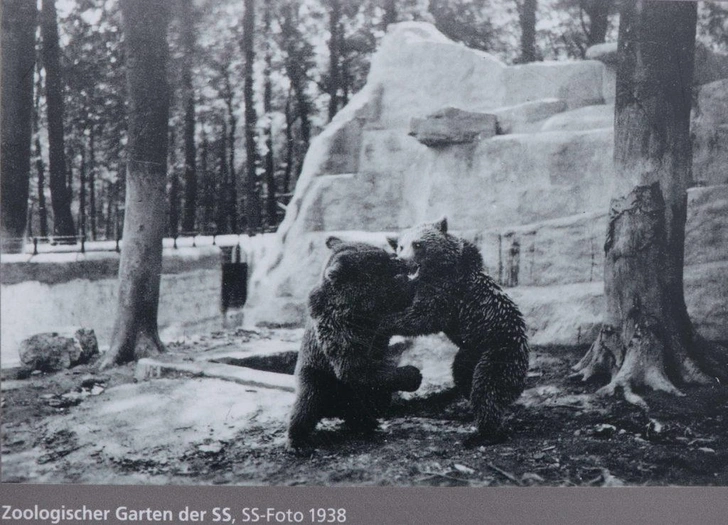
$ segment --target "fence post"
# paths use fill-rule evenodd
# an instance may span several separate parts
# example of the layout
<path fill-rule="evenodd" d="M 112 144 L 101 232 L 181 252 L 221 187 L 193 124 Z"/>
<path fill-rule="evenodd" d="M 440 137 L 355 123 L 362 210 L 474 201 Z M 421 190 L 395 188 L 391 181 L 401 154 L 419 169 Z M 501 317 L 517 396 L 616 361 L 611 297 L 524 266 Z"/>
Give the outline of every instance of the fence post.
<path fill-rule="evenodd" d="M 38 251 L 37 247 L 38 243 L 38 239 L 37 237 L 33 237 L 33 255 L 38 255 Z"/>
<path fill-rule="evenodd" d="M 86 237 L 87 236 L 83 235 L 81 237 L 81 253 L 85 253 L 85 243 Z"/>

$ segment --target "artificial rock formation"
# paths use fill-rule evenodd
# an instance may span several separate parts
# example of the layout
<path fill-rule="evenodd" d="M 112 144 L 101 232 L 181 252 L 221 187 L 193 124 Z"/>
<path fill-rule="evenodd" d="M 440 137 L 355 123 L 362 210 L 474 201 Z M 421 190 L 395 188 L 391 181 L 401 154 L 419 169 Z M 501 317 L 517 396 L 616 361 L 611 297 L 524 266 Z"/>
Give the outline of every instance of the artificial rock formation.
<path fill-rule="evenodd" d="M 572 344 L 594 340 L 603 317 L 603 250 L 613 169 L 613 90 L 607 66 L 600 60 L 534 63 L 509 67 L 487 54 L 450 41 L 428 24 L 410 22 L 392 25 L 374 57 L 366 85 L 312 143 L 275 245 L 253 271 L 245 313 L 246 324 L 301 325 L 305 317 L 306 296 L 318 277 L 327 252 L 323 240 L 331 234 L 385 245 L 385 234 L 447 214 L 451 229 L 478 244 L 489 272 L 502 283 L 524 312 L 534 344 Z M 688 215 L 685 282 L 688 306 L 699 332 L 705 327 L 707 337 L 728 339 L 726 295 L 714 282 L 728 259 L 722 252 L 709 261 L 693 260 L 688 254 L 716 250 L 707 245 L 716 241 L 716 222 L 728 212 L 724 188 L 691 189 Z M 697 138 L 715 150 L 715 118 L 707 110 L 696 115 Z M 699 170 L 711 185 L 726 183 L 712 173 L 726 173 L 706 154 Z M 711 85 L 703 87 L 702 108 L 712 107 L 726 92 Z M 435 131 L 435 140 L 419 140 L 428 128 Z"/>

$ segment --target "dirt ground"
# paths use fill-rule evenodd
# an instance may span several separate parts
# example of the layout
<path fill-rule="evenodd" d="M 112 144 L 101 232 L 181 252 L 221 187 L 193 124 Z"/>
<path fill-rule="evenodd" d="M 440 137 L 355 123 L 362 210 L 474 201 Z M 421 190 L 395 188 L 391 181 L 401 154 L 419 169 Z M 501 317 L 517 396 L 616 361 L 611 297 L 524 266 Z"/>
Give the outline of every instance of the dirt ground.
<path fill-rule="evenodd" d="M 17 370 L 3 370 L 2 413 L 2 482 L 284 485 L 505 486 L 728 485 L 728 387 L 688 388 L 684 397 L 648 394 L 649 414 L 616 398 L 598 398 L 592 395 L 598 386 L 568 379 L 571 369 L 587 348 L 542 347 L 533 349 L 528 388 L 509 416 L 510 440 L 500 445 L 469 449 L 460 442 L 474 429 L 466 402 L 446 392 L 420 399 L 397 401 L 375 435 L 366 439 L 348 435 L 338 420 L 321 423 L 316 435 L 317 451 L 310 457 L 296 457 L 284 451 L 285 417 L 293 396 L 265 393 L 254 409 L 228 407 L 225 402 L 253 389 L 225 381 L 202 378 L 160 379 L 134 384 L 132 365 L 97 374 L 92 364 L 60 373 L 16 379 Z M 192 421 L 167 423 L 163 419 L 184 411 L 189 407 Z M 153 428 L 156 420 L 167 427 Z"/>

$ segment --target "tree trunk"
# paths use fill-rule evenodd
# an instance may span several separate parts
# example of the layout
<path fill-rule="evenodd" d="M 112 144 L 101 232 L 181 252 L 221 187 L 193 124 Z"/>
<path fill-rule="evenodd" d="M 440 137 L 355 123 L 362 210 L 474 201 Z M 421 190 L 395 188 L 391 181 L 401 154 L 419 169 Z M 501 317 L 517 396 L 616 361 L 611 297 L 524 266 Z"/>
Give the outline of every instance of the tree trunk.
<path fill-rule="evenodd" d="M 290 190 L 291 175 L 293 171 L 294 153 L 293 122 L 293 118 L 291 105 L 291 94 L 289 89 L 288 97 L 287 95 L 285 110 L 286 124 L 285 137 L 286 135 L 286 162 L 283 180 L 283 193 L 288 194 Z"/>
<path fill-rule="evenodd" d="M 129 101 L 128 143 L 127 148 L 126 208 L 119 276 L 118 308 L 111 345 L 100 366 L 104 368 L 163 352 L 164 348 L 158 336 L 157 318 L 162 262 L 162 243 L 165 227 L 167 150 L 168 144 L 169 94 L 167 80 L 167 41 L 168 3 L 164 0 L 121 0 L 127 62 L 127 81 Z"/>
<path fill-rule="evenodd" d="M 521 29 L 521 55 L 519 58 L 519 63 L 527 63 L 537 61 L 536 38 L 536 22 L 537 0 L 518 0 L 518 10 Z"/>
<path fill-rule="evenodd" d="M 286 37 L 284 44 L 286 55 L 285 63 L 286 71 L 295 94 L 297 115 L 300 120 L 302 147 L 304 154 L 307 150 L 311 139 L 311 125 L 310 121 L 311 105 L 306 91 L 308 72 L 306 68 L 308 63 L 304 39 L 298 28 L 299 20 L 295 8 L 289 3 L 285 3 L 282 13 L 282 32 Z"/>
<path fill-rule="evenodd" d="M 202 181 L 203 193 L 203 216 L 201 228 L 208 233 L 214 217 L 215 190 L 213 182 L 213 178 L 210 174 L 208 170 L 209 142 L 206 134 L 203 131 L 200 158 L 201 164 L 200 168 Z"/>
<path fill-rule="evenodd" d="M 382 24 L 385 30 L 389 25 L 397 22 L 398 16 L 397 9 L 396 0 L 385 0 L 384 5 L 384 13 L 382 21 Z"/>
<path fill-rule="evenodd" d="M 55 0 L 43 0 L 41 23 L 43 45 L 42 46 L 43 63 L 46 73 L 46 98 L 48 121 L 49 159 L 50 185 L 55 234 L 61 236 L 74 236 L 75 230 L 71 210 L 71 196 L 66 180 L 66 175 L 63 118 L 64 111 L 63 94 L 63 89 L 59 59 L 59 41 Z"/>
<path fill-rule="evenodd" d="M 2 96 L 1 104 L 2 122 L 0 182 L 0 238 L 2 242 L 0 251 L 7 252 L 22 251 L 23 241 L 7 242 L 6 239 L 21 239 L 25 236 L 30 179 L 30 168 L 33 112 L 33 75 L 35 60 L 35 44 L 36 10 L 35 3 L 24 0 L 4 0 L 2 7 Z"/>
<path fill-rule="evenodd" d="M 168 235 L 172 237 L 178 236 L 180 219 L 179 199 L 180 201 L 179 177 L 176 168 L 176 136 L 174 126 L 169 132 L 168 151 L 169 149 L 169 202 L 168 225 Z"/>
<path fill-rule="evenodd" d="M 328 92 L 329 96 L 328 115 L 329 122 L 331 121 L 339 109 L 339 102 L 338 93 L 341 86 L 340 71 L 340 67 L 341 41 L 340 37 L 341 25 L 341 7 L 340 0 L 330 0 L 329 25 L 330 36 L 328 48 L 329 48 L 329 71 Z"/>
<path fill-rule="evenodd" d="M 226 207 L 226 218 L 230 226 L 229 233 L 238 233 L 240 226 L 238 200 L 238 180 L 235 159 L 235 153 L 236 131 L 237 119 L 235 116 L 231 97 L 231 101 L 228 111 L 230 130 L 226 135 L 227 145 L 227 158 L 226 177 L 227 185 L 225 185 L 227 197 L 224 202 Z"/>
<path fill-rule="evenodd" d="M 245 58 L 244 85 L 245 127 L 246 161 L 246 207 L 247 229 L 253 232 L 257 231 L 261 225 L 261 213 L 260 198 L 257 181 L 257 160 L 256 131 L 257 117 L 254 104 L 254 80 L 253 76 L 255 56 L 254 40 L 255 22 L 255 0 L 245 0 L 245 11 L 243 21 L 243 50 Z"/>
<path fill-rule="evenodd" d="M 96 241 L 97 235 L 97 223 L 96 194 L 95 187 L 96 181 L 95 172 L 96 168 L 95 157 L 95 130 L 92 124 L 90 131 L 89 144 L 89 164 L 88 168 L 89 184 L 89 223 L 92 239 Z"/>
<path fill-rule="evenodd" d="M 197 182 L 196 163 L 195 130 L 195 106 L 194 91 L 192 81 L 192 62 L 195 43 L 192 0 L 182 0 L 181 5 L 181 17 L 184 52 L 182 80 L 183 98 L 185 106 L 184 140 L 185 148 L 185 166 L 184 170 L 185 192 L 184 215 L 182 223 L 182 231 L 191 232 L 195 230 L 198 186 Z"/>
<path fill-rule="evenodd" d="M 230 225 L 230 199 L 229 190 L 230 182 L 228 174 L 228 161 L 227 148 L 228 136 L 225 122 L 223 121 L 222 126 L 221 135 L 218 141 L 219 149 L 219 193 L 220 197 L 217 202 L 216 224 L 218 233 L 231 233 Z"/>
<path fill-rule="evenodd" d="M 38 206 L 38 211 L 40 231 L 40 237 L 48 237 L 48 223 L 47 208 L 45 194 L 45 168 L 42 155 L 42 151 L 40 139 L 40 126 L 41 106 L 40 101 L 42 90 L 42 78 L 40 74 L 40 63 L 38 63 L 36 68 L 37 78 L 35 92 L 35 99 L 33 121 L 33 132 L 35 135 L 35 165 L 38 178 L 37 184 Z"/>
<path fill-rule="evenodd" d="M 587 37 L 587 48 L 596 44 L 605 42 L 606 35 L 609 25 L 609 14 L 613 4 L 613 0 L 581 0 L 581 7 L 589 17 L 590 21 L 589 29 Z"/>
<path fill-rule="evenodd" d="M 82 148 L 81 153 L 80 179 L 79 202 L 79 230 L 78 234 L 84 238 L 86 235 L 86 177 L 87 173 L 86 154 L 85 148 Z"/>
<path fill-rule="evenodd" d="M 269 226 L 275 226 L 277 222 L 277 204 L 276 195 L 277 191 L 275 177 L 273 142 L 272 113 L 272 83 L 271 79 L 272 65 L 272 40 L 267 38 L 266 45 L 264 91 L 264 109 L 266 116 L 266 127 L 265 131 L 266 141 L 265 169 L 266 185 L 267 192 L 266 207 L 267 222 Z M 266 3 L 264 22 L 264 30 L 265 34 L 270 34 L 271 28 L 271 7 L 270 2 Z"/>
<path fill-rule="evenodd" d="M 583 380 L 604 374 L 612 380 L 602 391 L 611 394 L 620 387 L 629 401 L 646 406 L 636 392 L 644 387 L 679 394 L 676 384 L 709 383 L 715 376 L 726 378 L 726 355 L 719 356 L 694 334 L 687 312 L 683 291 L 683 263 L 687 194 L 691 174 L 690 111 L 696 23 L 696 8 L 693 2 L 674 2 L 658 3 L 647 0 L 624 2 L 621 15 L 618 51 L 617 91 L 615 114 L 615 159 L 616 176 L 605 249 L 605 291 L 607 299 L 607 315 L 601 333 L 589 351 L 575 368 Z"/>

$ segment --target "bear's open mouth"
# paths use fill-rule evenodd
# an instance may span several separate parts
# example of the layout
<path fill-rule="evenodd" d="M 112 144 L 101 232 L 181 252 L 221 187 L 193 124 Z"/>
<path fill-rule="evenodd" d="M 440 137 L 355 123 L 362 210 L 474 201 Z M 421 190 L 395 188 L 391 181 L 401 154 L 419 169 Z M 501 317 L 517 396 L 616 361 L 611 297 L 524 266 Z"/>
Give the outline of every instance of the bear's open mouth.
<path fill-rule="evenodd" d="M 412 264 L 414 265 L 410 265 L 410 267 L 407 276 L 410 281 L 417 279 L 419 276 L 420 267 L 416 264 Z"/>

